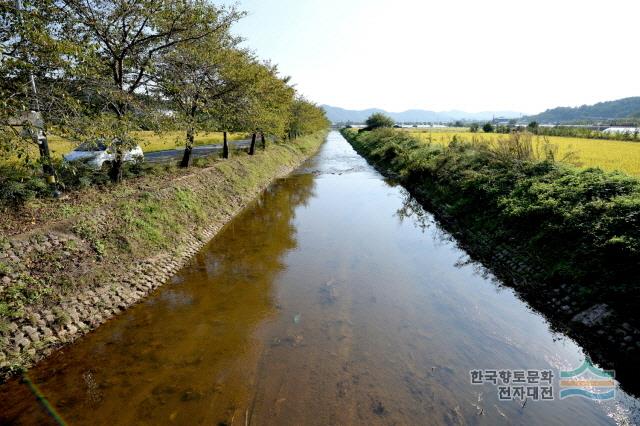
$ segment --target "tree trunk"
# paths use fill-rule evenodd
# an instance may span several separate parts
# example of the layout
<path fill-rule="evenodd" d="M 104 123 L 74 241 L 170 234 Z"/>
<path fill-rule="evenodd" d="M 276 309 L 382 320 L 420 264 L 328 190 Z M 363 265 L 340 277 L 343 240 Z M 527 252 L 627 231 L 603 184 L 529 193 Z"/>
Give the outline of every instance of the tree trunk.
<path fill-rule="evenodd" d="M 266 150 L 266 140 L 264 135 L 265 134 L 261 132 L 261 142 L 263 151 L 265 148 Z"/>
<path fill-rule="evenodd" d="M 31 71 L 30 76 L 30 82 L 35 109 L 34 121 L 37 125 L 39 120 L 42 120 L 40 126 L 36 125 L 37 131 L 34 137 L 36 143 L 38 144 L 40 157 L 44 174 L 49 184 L 53 185 L 56 183 L 55 172 L 51 159 L 47 136 L 46 137 L 44 122 L 42 118 L 37 88 L 34 74 Z M 23 21 L 21 13 L 23 9 L 22 1 L 18 0 L 16 4 L 16 7 L 19 13 L 18 19 L 22 27 Z"/>
<path fill-rule="evenodd" d="M 254 155 L 255 153 L 255 147 L 257 135 L 256 133 L 253 133 L 249 150 L 249 155 Z"/>
<path fill-rule="evenodd" d="M 118 148 L 116 152 L 114 161 L 111 163 L 110 176 L 112 182 L 117 183 L 122 182 L 123 172 L 123 156 L 121 148 Z"/>
<path fill-rule="evenodd" d="M 192 152 L 194 144 L 194 130 L 192 127 L 187 130 L 186 139 L 186 143 L 185 148 L 182 159 L 180 165 L 181 168 L 188 168 L 191 164 Z"/>
<path fill-rule="evenodd" d="M 224 159 L 228 159 L 229 157 L 229 149 L 227 137 L 227 131 L 223 132 L 223 157 Z"/>
<path fill-rule="evenodd" d="M 38 145 L 41 163 L 43 172 L 49 184 L 55 184 L 56 180 L 55 175 L 55 171 L 52 164 L 48 142 L 46 135 L 43 130 L 38 129 L 35 137 L 35 141 Z"/>
<path fill-rule="evenodd" d="M 123 172 L 124 154 L 122 150 L 123 138 L 117 137 L 110 141 L 110 149 L 115 150 L 115 157 L 111 164 L 110 172 L 109 173 L 111 181 L 115 183 L 120 183 L 123 179 Z M 123 112 L 125 109 L 125 103 L 116 103 L 118 104 L 113 104 L 116 111 L 117 118 L 121 124 L 124 117 Z"/>
<path fill-rule="evenodd" d="M 31 78 L 31 83 L 35 104 L 35 110 L 29 113 L 33 121 L 34 128 L 32 135 L 33 140 L 38 146 L 43 172 L 49 184 L 55 184 L 55 171 L 53 167 L 48 143 L 48 139 L 45 130 L 45 126 L 40 109 L 37 90 L 35 83 L 35 79 L 32 73 Z"/>

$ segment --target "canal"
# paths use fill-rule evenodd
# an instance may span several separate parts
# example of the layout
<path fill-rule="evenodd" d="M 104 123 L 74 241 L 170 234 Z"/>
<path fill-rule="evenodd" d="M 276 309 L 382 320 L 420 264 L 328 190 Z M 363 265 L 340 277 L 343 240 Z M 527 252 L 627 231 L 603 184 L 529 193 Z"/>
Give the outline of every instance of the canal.
<path fill-rule="evenodd" d="M 614 400 L 598 401 L 576 396 L 560 399 L 559 373 L 580 367 L 586 356 L 573 341 L 552 331 L 548 323 L 482 267 L 470 261 L 453 239 L 399 187 L 388 182 L 361 158 L 337 132 L 332 132 L 318 154 L 292 175 L 273 184 L 258 200 L 230 223 L 167 284 L 144 301 L 37 365 L 26 374 L 32 385 L 16 379 L 0 387 L 0 424 L 56 424 L 52 412 L 71 425 L 177 424 L 234 425 L 441 424 L 540 424 L 635 424 L 639 418 L 638 401 L 616 386 Z M 528 395 L 523 399 L 499 398 L 520 388 Z M 512 377 L 510 383 L 491 379 L 493 371 Z M 39 394 L 50 403 L 49 411 L 38 399 Z M 512 383 L 524 373 L 525 384 Z M 471 384 L 481 372 L 481 384 Z"/>

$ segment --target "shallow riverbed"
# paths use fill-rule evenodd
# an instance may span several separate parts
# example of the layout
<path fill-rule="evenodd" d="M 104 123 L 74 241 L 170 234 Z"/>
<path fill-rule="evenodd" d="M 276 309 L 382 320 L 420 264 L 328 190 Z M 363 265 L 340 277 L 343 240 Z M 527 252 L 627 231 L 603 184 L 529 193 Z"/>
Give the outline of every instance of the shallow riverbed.
<path fill-rule="evenodd" d="M 559 371 L 577 369 L 584 361 L 583 351 L 572 341 L 552 332 L 545 320 L 473 262 L 400 187 L 389 184 L 361 158 L 337 132 L 332 132 L 318 154 L 296 173 L 272 185 L 255 204 L 232 221 L 172 281 L 143 302 L 28 371 L 33 388 L 17 380 L 0 387 L 0 423 L 41 424 L 55 421 L 35 396 L 41 393 L 61 419 L 71 424 L 103 425 L 126 424 L 272 424 L 276 425 L 381 424 L 635 424 L 639 419 L 638 401 L 616 388 L 616 400 L 599 402 L 579 397 L 560 398 Z M 536 401 L 533 394 L 524 400 L 500 401 L 497 383 L 471 384 L 471 370 L 551 371 L 552 401 Z M 546 383 L 541 381 L 524 387 L 541 389 Z"/>

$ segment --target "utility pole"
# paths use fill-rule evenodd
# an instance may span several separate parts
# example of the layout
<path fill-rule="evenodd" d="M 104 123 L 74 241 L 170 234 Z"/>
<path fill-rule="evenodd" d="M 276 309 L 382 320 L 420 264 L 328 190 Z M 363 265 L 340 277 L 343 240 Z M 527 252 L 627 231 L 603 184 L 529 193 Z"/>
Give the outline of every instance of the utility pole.
<path fill-rule="evenodd" d="M 50 152 L 39 100 L 35 78 L 33 71 L 30 70 L 30 84 L 33 95 L 33 110 L 30 111 L 28 119 L 36 130 L 30 132 L 31 136 L 38 147 L 44 175 L 48 183 L 52 185 L 56 183 L 55 172 L 51 160 Z M 19 15 L 20 24 L 22 22 L 22 16 L 20 15 L 22 11 L 22 0 L 16 0 L 16 4 Z"/>

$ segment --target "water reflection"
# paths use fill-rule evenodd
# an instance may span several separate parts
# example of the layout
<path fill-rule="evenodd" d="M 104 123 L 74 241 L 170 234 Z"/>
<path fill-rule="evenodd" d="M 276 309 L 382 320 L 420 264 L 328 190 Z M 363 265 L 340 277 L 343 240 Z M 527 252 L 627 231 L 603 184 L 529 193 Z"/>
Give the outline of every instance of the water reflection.
<path fill-rule="evenodd" d="M 411 224 L 417 229 L 424 233 L 428 231 L 433 240 L 444 246 L 453 246 L 459 249 L 459 257 L 452 265 L 457 268 L 471 268 L 475 270 L 476 274 L 486 280 L 492 281 L 498 288 L 504 286 L 492 273 L 489 269 L 469 256 L 459 245 L 458 241 L 449 232 L 445 230 L 432 214 L 425 209 L 410 192 L 399 186 L 399 192 L 402 198 L 402 206 L 395 212 L 401 224 L 407 222 Z"/>
<path fill-rule="evenodd" d="M 160 424 L 172 422 L 184 424 L 216 424 L 244 420 L 245 412 L 239 409 L 249 404 L 255 374 L 254 367 L 262 345 L 253 335 L 256 325 L 278 312 L 273 300 L 273 281 L 286 268 L 282 260 L 286 252 L 296 248 L 296 230 L 293 224 L 296 208 L 304 204 L 313 193 L 313 177 L 308 175 L 278 182 L 265 192 L 255 204 L 231 223 L 167 285 L 144 303 L 134 307 L 122 316 L 104 325 L 72 346 L 59 352 L 29 372 L 29 376 L 66 421 L 72 424 Z M 14 380 L 0 389 L 0 423 L 39 424 L 51 422 L 26 386 Z"/>
<path fill-rule="evenodd" d="M 426 211 L 414 197 L 405 189 L 401 187 L 400 192 L 402 199 L 402 206 L 397 210 L 396 215 L 399 219 L 401 223 L 409 221 L 418 229 L 424 232 L 434 223 L 432 215 Z"/>

